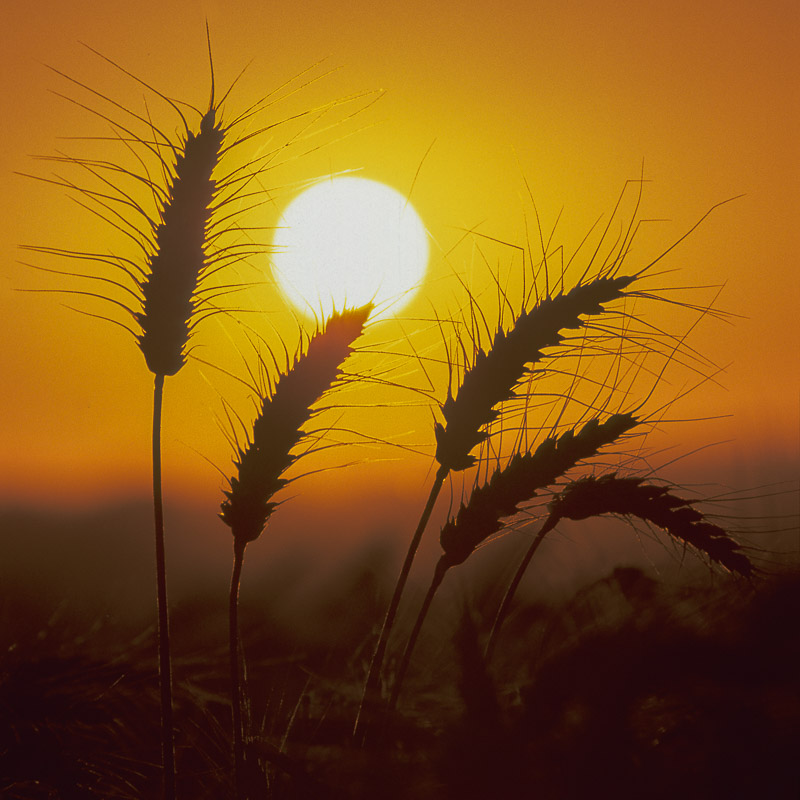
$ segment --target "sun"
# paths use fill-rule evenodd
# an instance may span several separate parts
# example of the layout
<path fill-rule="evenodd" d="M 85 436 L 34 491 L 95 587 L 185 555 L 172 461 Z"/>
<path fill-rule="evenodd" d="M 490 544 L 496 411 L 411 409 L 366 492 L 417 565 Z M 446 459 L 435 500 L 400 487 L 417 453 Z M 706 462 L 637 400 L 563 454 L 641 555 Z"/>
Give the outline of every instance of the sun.
<path fill-rule="evenodd" d="M 290 302 L 304 315 L 327 318 L 333 310 L 374 303 L 373 318 L 395 314 L 409 301 L 424 280 L 429 254 L 428 237 L 422 221 L 405 196 L 387 185 L 370 179 L 351 177 L 328 177 L 303 191 L 284 210 L 273 240 L 275 276 L 282 291 Z"/>

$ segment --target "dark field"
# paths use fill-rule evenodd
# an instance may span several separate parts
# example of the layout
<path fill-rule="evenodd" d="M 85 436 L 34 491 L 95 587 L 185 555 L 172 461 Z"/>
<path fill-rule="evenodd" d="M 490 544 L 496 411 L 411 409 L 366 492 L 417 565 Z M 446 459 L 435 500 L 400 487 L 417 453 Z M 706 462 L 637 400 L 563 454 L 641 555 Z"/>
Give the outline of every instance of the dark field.
<path fill-rule="evenodd" d="M 497 560 L 485 559 L 467 579 L 454 579 L 438 597 L 413 660 L 397 713 L 372 721 L 362 748 L 352 741 L 352 729 L 369 661 L 396 569 L 390 550 L 375 545 L 313 579 L 299 551 L 249 575 L 241 613 L 249 723 L 247 778 L 251 798 L 795 798 L 800 787 L 800 696 L 800 578 L 785 565 L 766 566 L 752 583 L 707 569 L 689 556 L 677 575 L 656 572 L 631 559 L 590 579 L 576 575 L 558 590 L 536 591 L 536 578 L 509 618 L 490 665 L 483 660 L 483 647 L 500 594 Z M 4 513 L 3 526 L 2 664 L 0 671 L 0 786 L 3 798 L 157 798 L 160 794 L 159 712 L 147 505 L 65 517 Z M 194 553 L 178 535 L 176 559 L 188 562 L 173 581 L 173 634 L 179 797 L 232 798 L 224 570 L 213 568 L 215 544 Z M 400 650 L 424 586 L 422 579 L 409 598 L 390 652 Z M 220 551 L 226 554 L 229 542 L 220 534 Z M 396 665 L 389 656 L 387 684 Z"/>

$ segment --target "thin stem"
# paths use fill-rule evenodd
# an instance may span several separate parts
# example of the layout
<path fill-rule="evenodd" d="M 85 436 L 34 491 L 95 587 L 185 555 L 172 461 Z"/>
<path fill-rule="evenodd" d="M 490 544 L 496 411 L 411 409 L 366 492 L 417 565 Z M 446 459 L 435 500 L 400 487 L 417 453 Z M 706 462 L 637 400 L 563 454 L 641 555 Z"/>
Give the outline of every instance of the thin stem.
<path fill-rule="evenodd" d="M 508 613 L 511 603 L 526 570 L 532 558 L 545 536 L 555 525 L 558 518 L 551 515 L 545 523 L 528 549 L 507 589 L 497 613 L 490 632 L 484 655 L 487 662 L 491 659 L 500 629 Z"/>
<path fill-rule="evenodd" d="M 164 800 L 176 800 L 176 781 L 173 722 L 172 679 L 168 606 L 167 595 L 161 469 L 161 426 L 164 374 L 155 374 L 154 390 L 152 443 L 153 489 L 155 532 L 158 621 L 158 651 L 161 709 L 163 782 L 163 792 Z"/>
<path fill-rule="evenodd" d="M 397 673 L 389 704 L 390 710 L 394 710 L 396 706 L 408 666 L 422 626 L 426 617 L 433 599 L 449 567 L 442 557 L 436 566 L 433 578 L 416 620 L 415 625 L 410 636 Z"/>
<path fill-rule="evenodd" d="M 411 542 L 394 591 L 383 625 L 377 646 L 372 659 L 354 729 L 354 737 L 362 742 L 365 723 L 365 709 L 369 704 L 378 703 L 380 674 L 389 638 L 416 552 L 442 486 L 450 470 L 441 465 L 438 470 L 426 504 Z"/>
<path fill-rule="evenodd" d="M 232 713 L 234 764 L 234 781 L 237 800 L 245 800 L 244 782 L 244 754 L 239 652 L 238 611 L 238 602 L 241 573 L 246 542 L 242 544 L 234 538 L 234 557 L 230 589 L 229 608 L 230 682 Z"/>

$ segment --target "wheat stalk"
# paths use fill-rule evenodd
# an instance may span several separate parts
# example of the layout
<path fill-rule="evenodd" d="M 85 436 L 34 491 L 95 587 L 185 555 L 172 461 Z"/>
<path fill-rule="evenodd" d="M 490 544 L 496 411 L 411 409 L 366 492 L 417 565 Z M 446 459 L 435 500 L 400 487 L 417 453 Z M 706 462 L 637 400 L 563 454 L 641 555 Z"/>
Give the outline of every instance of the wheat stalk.
<path fill-rule="evenodd" d="M 155 375 L 152 444 L 154 515 L 156 559 L 159 655 L 162 719 L 162 756 L 164 772 L 164 794 L 167 799 L 175 797 L 175 771 L 172 681 L 161 475 L 161 416 L 165 376 L 175 375 L 185 363 L 185 348 L 190 334 L 190 321 L 197 308 L 196 294 L 200 278 L 207 265 L 207 237 L 216 189 L 212 174 L 218 163 L 226 131 L 218 119 L 214 97 L 212 61 L 212 87 L 208 110 L 201 117 L 198 133 L 192 132 L 185 120 L 185 138 L 171 148 L 176 157 L 172 170 L 161 160 L 168 178 L 166 190 L 158 189 L 156 196 L 162 197 L 156 220 L 152 222 L 152 250 L 136 283 L 142 298 L 142 309 L 132 315 L 142 330 L 136 337 L 148 367 Z M 146 182 L 156 191 L 154 183 L 147 177 Z"/>
<path fill-rule="evenodd" d="M 596 455 L 605 446 L 613 443 L 638 424 L 637 418 L 628 413 L 613 415 L 603 423 L 597 417 L 584 424 L 580 430 L 570 430 L 556 437 L 549 437 L 532 452 L 516 454 L 504 468 L 497 469 L 486 483 L 474 489 L 467 503 L 463 503 L 455 517 L 448 520 L 440 532 L 440 541 L 443 552 L 436 566 L 433 578 L 407 644 L 399 667 L 389 705 L 395 708 L 416 642 L 434 596 L 448 570 L 464 562 L 475 549 L 503 527 L 503 520 L 518 513 L 520 505 L 533 499 L 539 491 L 554 483 L 567 472 L 583 461 Z"/>
<path fill-rule="evenodd" d="M 361 334 L 372 307 L 366 306 L 358 309 L 332 313 L 324 328 L 311 337 L 304 353 L 298 352 L 292 364 L 278 378 L 272 390 L 261 398 L 261 407 L 246 444 L 239 448 L 235 461 L 236 475 L 230 478 L 230 488 L 224 491 L 225 499 L 221 505 L 220 519 L 232 530 L 234 555 L 229 602 L 230 668 L 234 753 L 234 779 L 239 800 L 244 797 L 244 730 L 242 710 L 238 624 L 238 600 L 244 554 L 246 545 L 259 537 L 276 506 L 274 495 L 287 484 L 286 471 L 299 457 L 293 450 L 303 437 L 303 427 L 316 412 L 315 404 L 340 378 L 342 364 L 351 352 L 355 341 Z"/>
<path fill-rule="evenodd" d="M 177 104 L 106 56 L 91 49 L 93 53 L 167 103 L 180 118 L 185 132 L 177 141 L 156 127 L 149 115 L 143 116 L 58 70 L 53 71 L 133 120 L 132 127 L 69 97 L 65 98 L 108 122 L 116 134 L 111 139 L 122 144 L 136 159 L 141 171 L 131 170 L 112 162 L 59 156 L 45 159 L 77 166 L 96 180 L 99 189 L 89 189 L 62 178 L 48 181 L 78 192 L 86 202 L 79 203 L 133 241 L 140 252 L 137 260 L 107 254 L 28 246 L 29 251 L 96 264 L 114 269 L 114 277 L 47 270 L 118 287 L 128 299 L 123 302 L 96 292 L 71 290 L 65 292 L 102 299 L 126 311 L 133 318 L 135 329 L 111 317 L 100 317 L 119 324 L 133 335 L 155 380 L 152 423 L 152 461 L 158 622 L 158 654 L 162 725 L 162 756 L 165 798 L 175 798 L 175 771 L 172 679 L 164 533 L 161 454 L 161 423 L 165 376 L 175 375 L 185 364 L 187 343 L 202 305 L 208 301 L 199 286 L 204 277 L 230 258 L 210 255 L 214 213 L 219 209 L 218 186 L 212 175 L 220 162 L 228 129 L 221 121 L 214 90 L 214 74 L 210 40 L 207 30 L 211 83 L 210 101 L 205 112 L 194 109 L 200 119 L 194 131 Z M 124 185 L 125 179 L 146 190 L 155 204 L 155 213 L 148 212 Z M 154 159 L 164 183 L 155 179 L 135 146 Z"/>
<path fill-rule="evenodd" d="M 370 666 L 354 730 L 356 738 L 363 731 L 362 714 L 367 703 L 378 703 L 380 674 L 389 638 L 419 544 L 443 484 L 450 472 L 465 470 L 477 462 L 472 450 L 488 438 L 486 427 L 496 420 L 500 413 L 499 405 L 513 397 L 516 387 L 529 369 L 543 358 L 545 349 L 560 345 L 564 338 L 561 331 L 581 328 L 586 323 L 582 317 L 603 313 L 605 304 L 622 297 L 636 276 L 615 276 L 601 275 L 586 283 L 580 283 L 567 292 L 541 298 L 533 308 L 521 311 L 508 330 L 498 329 L 489 348 L 485 350 L 478 346 L 471 364 L 465 369 L 461 383 L 454 395 L 449 385 L 446 400 L 440 407 L 444 423 L 435 422 L 436 458 L 439 465 L 428 499 L 412 538 L 393 593 Z"/>
<path fill-rule="evenodd" d="M 225 136 L 225 129 L 219 122 L 214 101 L 212 64 L 212 90 L 208 111 L 202 116 L 197 134 L 187 129 L 185 138 L 179 145 L 174 168 L 153 234 L 154 249 L 139 285 L 143 300 L 141 312 L 133 315 L 142 328 L 137 340 L 148 367 L 155 376 L 153 428 L 153 473 L 159 624 L 160 677 L 162 689 L 163 741 L 165 781 L 173 785 L 165 793 L 168 798 L 174 796 L 175 773 L 172 711 L 170 646 L 161 477 L 160 429 L 164 378 L 177 373 L 185 363 L 185 348 L 190 334 L 190 321 L 197 308 L 196 292 L 202 272 L 207 266 L 207 237 L 216 189 L 212 174 L 218 162 Z"/>

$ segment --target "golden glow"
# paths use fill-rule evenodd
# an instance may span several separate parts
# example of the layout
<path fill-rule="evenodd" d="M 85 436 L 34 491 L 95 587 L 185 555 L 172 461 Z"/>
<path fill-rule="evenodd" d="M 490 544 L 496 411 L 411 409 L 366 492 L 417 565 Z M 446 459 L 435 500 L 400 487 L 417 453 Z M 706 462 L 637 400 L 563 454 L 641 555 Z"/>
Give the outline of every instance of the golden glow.
<path fill-rule="evenodd" d="M 383 321 L 369 332 L 376 341 L 412 337 L 408 348 L 437 364 L 441 337 L 431 318 L 449 319 L 465 304 L 461 279 L 490 312 L 496 308 L 497 288 L 490 276 L 522 255 L 483 236 L 530 249 L 533 266 L 541 256 L 534 199 L 555 272 L 568 261 L 598 217 L 601 231 L 625 180 L 646 173 L 642 217 L 671 220 L 643 225 L 628 262 L 634 269 L 668 247 L 719 200 L 743 193 L 746 197 L 719 210 L 658 265 L 665 275 L 649 285 L 725 286 L 716 307 L 737 315 L 731 327 L 705 316 L 687 338 L 687 347 L 727 368 L 718 385 L 710 380 L 667 412 L 673 419 L 720 417 L 699 425 L 665 426 L 670 445 L 682 453 L 712 441 L 737 441 L 730 465 L 777 459 L 796 466 L 798 447 L 798 373 L 786 359 L 800 347 L 796 180 L 787 180 L 786 167 L 796 162 L 800 107 L 796 102 L 796 4 L 788 1 L 660 4 L 586 3 L 507 3 L 465 2 L 342 3 L 308 0 L 301 14 L 286 3 L 140 0 L 133 20 L 113 1 L 87 0 L 99 13 L 76 13 L 74 3 L 47 3 L 47 14 L 31 14 L 24 3 L 5 3 L 0 96 L 6 109 L 0 165 L 5 179 L 0 201 L 0 310 L 7 334 L 1 353 L 0 417 L 8 421 L 0 445 L 0 502 L 96 500 L 110 482 L 148 492 L 151 378 L 133 340 L 120 328 L 71 311 L 70 306 L 130 323 L 119 309 L 81 295 L 33 294 L 16 289 L 80 289 L 103 294 L 110 286 L 34 270 L 20 262 L 85 273 L 96 267 L 17 251 L 19 243 L 125 256 L 140 264 L 142 254 L 122 219 L 109 226 L 67 198 L 67 190 L 16 175 L 23 172 L 89 184 L 91 175 L 73 165 L 36 162 L 31 153 L 106 160 L 137 172 L 143 168 L 95 111 L 130 128 L 137 124 L 125 111 L 42 66 L 46 63 L 137 114 L 175 141 L 184 127 L 170 106 L 78 43 L 87 42 L 169 97 L 205 109 L 210 89 L 205 19 L 211 30 L 218 99 L 252 59 L 225 101 L 223 119 L 231 122 L 264 97 L 263 114 L 245 122 L 231 137 L 254 135 L 225 154 L 217 176 L 220 181 L 249 164 L 263 170 L 258 183 L 231 183 L 225 195 L 240 191 L 242 203 L 225 207 L 219 216 L 253 238 L 253 263 L 233 264 L 213 277 L 221 285 L 252 287 L 214 302 L 257 314 L 215 315 L 199 323 L 192 353 L 238 376 L 246 374 L 238 350 L 249 353 L 243 331 L 297 348 L 298 324 L 280 292 L 263 280 L 268 267 L 260 255 L 272 239 L 257 228 L 280 226 L 290 190 L 321 176 L 355 170 L 409 194 L 426 225 L 433 254 L 424 287 L 402 313 L 412 321 Z M 165 403 L 165 480 L 179 479 L 184 490 L 218 505 L 220 477 L 208 461 L 229 470 L 231 446 L 219 430 L 220 395 L 246 418 L 251 410 L 245 387 L 193 358 L 167 388 Z M 429 408 L 421 406 L 369 410 L 382 437 L 415 445 L 385 471 L 388 486 L 409 459 L 422 482 L 434 448 Z M 316 113 L 332 100 L 383 89 L 381 100 L 357 115 L 349 104 Z M 403 383 L 428 389 L 420 364 L 409 357 Z M 119 174 L 120 183 L 152 212 L 137 184 Z M 277 89 L 328 55 L 329 60 L 284 90 Z M 647 319 L 679 337 L 689 326 Z M 431 378 L 439 401 L 445 397 L 447 374 Z M 585 246 L 573 263 L 578 275 L 593 251 Z M 374 385 L 366 384 L 354 404 L 373 402 Z M 122 215 L 136 227 L 146 224 L 130 206 Z M 324 453 L 347 462 L 352 455 L 337 447 Z M 357 409 L 349 423 L 360 429 L 364 410 Z M 179 105 L 192 127 L 198 118 Z M 744 482 L 764 483 L 754 471 Z"/>
<path fill-rule="evenodd" d="M 275 275 L 284 294 L 302 314 L 326 317 L 335 309 L 360 306 L 371 302 L 376 306 L 375 317 L 397 312 L 413 296 L 424 278 L 429 254 L 426 230 L 420 218 L 405 197 L 387 185 L 363 178 L 342 177 L 327 179 L 311 186 L 292 201 L 283 213 L 273 242 Z"/>

